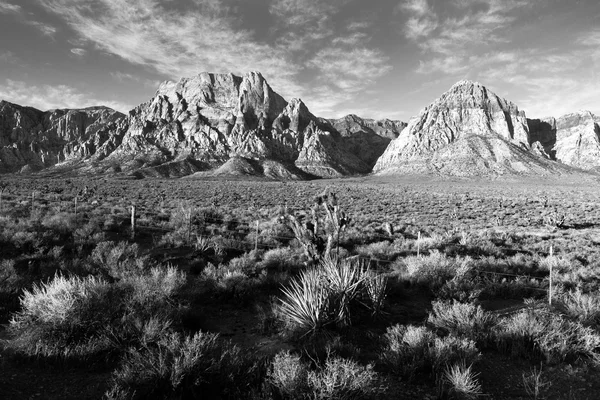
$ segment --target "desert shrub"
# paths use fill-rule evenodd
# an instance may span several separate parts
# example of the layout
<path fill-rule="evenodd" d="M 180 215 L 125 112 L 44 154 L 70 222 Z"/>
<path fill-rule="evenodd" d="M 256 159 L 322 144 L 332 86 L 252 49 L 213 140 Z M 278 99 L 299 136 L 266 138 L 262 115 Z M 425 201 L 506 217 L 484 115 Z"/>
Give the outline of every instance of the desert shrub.
<path fill-rule="evenodd" d="M 21 298 L 21 310 L 15 314 L 10 322 L 10 330 L 14 337 L 14 347 L 24 354 L 71 359 L 79 359 L 104 353 L 118 353 L 123 349 L 140 341 L 147 322 L 155 319 L 166 322 L 177 317 L 179 306 L 175 298 L 185 281 L 185 275 L 172 267 L 154 268 L 142 275 L 130 277 L 114 283 L 92 276 L 84 278 L 74 276 L 68 278 L 58 274 L 51 282 L 36 285 L 30 290 L 25 290 Z"/>
<path fill-rule="evenodd" d="M 354 361 L 331 355 L 327 357 L 323 366 L 319 366 L 314 370 L 310 369 L 308 363 L 304 363 L 299 356 L 286 352 L 281 352 L 275 356 L 268 373 L 267 380 L 273 394 L 286 399 L 367 399 L 373 397 L 382 391 L 382 387 L 378 383 L 377 375 L 372 365 L 362 366 Z"/>
<path fill-rule="evenodd" d="M 97 272 L 104 274 L 109 277 L 120 279 L 129 276 L 134 276 L 145 272 L 150 269 L 151 263 L 148 257 L 144 257 L 140 255 L 138 244 L 130 244 L 124 241 L 116 243 L 114 242 L 104 241 L 97 244 L 91 254 L 90 258 Z"/>
<path fill-rule="evenodd" d="M 334 324 L 340 328 L 351 324 L 351 307 L 358 304 L 358 296 L 367 296 L 368 289 L 367 282 L 369 278 L 367 271 L 358 261 L 345 259 L 340 261 L 333 259 L 324 259 L 319 267 L 312 268 L 301 272 L 299 276 L 291 281 L 290 285 L 282 289 L 283 297 L 280 301 L 279 314 L 289 329 L 305 336 L 319 332 L 329 325 Z M 380 297 L 385 295 L 378 293 Z"/>
<path fill-rule="evenodd" d="M 366 258 L 370 258 L 386 260 L 392 260 L 396 258 L 398 254 L 398 251 L 394 244 L 388 241 L 383 241 L 364 245 L 358 246 L 354 249 L 359 255 Z"/>
<path fill-rule="evenodd" d="M 282 247 L 274 249 L 270 249 L 263 254 L 261 265 L 263 268 L 284 270 L 283 269 L 291 270 L 300 268 L 303 264 L 304 259 L 302 251 L 298 248 L 286 247 Z"/>
<path fill-rule="evenodd" d="M 347 360 L 339 357 L 330 356 L 326 361 L 324 367 L 319 371 L 310 371 L 307 378 L 308 384 L 311 390 L 311 397 L 315 399 L 366 399 L 371 398 L 379 393 L 381 389 L 377 384 L 377 375 L 372 365 L 362 366 L 351 360 Z"/>
<path fill-rule="evenodd" d="M 78 243 L 82 243 L 97 242 L 103 240 L 103 234 L 101 226 L 102 222 L 96 219 L 94 219 L 89 221 L 85 224 L 78 228 L 74 230 L 73 236 L 74 240 Z"/>
<path fill-rule="evenodd" d="M 238 271 L 243 273 L 247 275 L 255 274 L 257 271 L 258 263 L 260 255 L 259 251 L 252 250 L 238 257 L 234 258 L 229 261 L 229 266 L 226 268 L 231 271 Z"/>
<path fill-rule="evenodd" d="M 21 299 L 22 309 L 14 315 L 10 322 L 10 329 L 16 339 L 14 343 L 17 349 L 28 355 L 55 356 L 67 358 L 74 357 L 83 357 L 109 349 L 111 343 L 100 335 L 105 326 L 115 323 L 116 314 L 121 307 L 122 298 L 125 294 L 122 287 L 112 285 L 101 279 L 93 277 L 82 278 L 76 277 L 67 278 L 59 275 L 50 282 L 36 285 L 30 290 L 25 290 Z"/>
<path fill-rule="evenodd" d="M 501 320 L 496 333 L 496 338 L 499 348 L 515 356 L 538 359 L 543 358 L 549 363 L 556 363 L 581 358 L 596 361 L 598 360 L 598 350 L 600 346 L 600 336 L 592 329 L 584 326 L 579 322 L 573 321 L 545 309 L 536 310 L 530 307 L 514 315 Z"/>
<path fill-rule="evenodd" d="M 567 314 L 571 317 L 578 320 L 583 324 L 589 326 L 597 326 L 600 321 L 600 298 L 599 294 L 583 293 L 580 288 L 575 290 L 565 293 L 560 296 L 560 300 Z"/>
<path fill-rule="evenodd" d="M 429 353 L 429 349 L 435 338 L 435 334 L 425 327 L 410 326 L 404 326 L 398 324 L 388 328 L 384 336 L 385 346 L 381 356 L 382 360 L 396 372 L 403 376 L 411 377 L 416 373 L 425 370 L 427 365 L 427 357 Z"/>
<path fill-rule="evenodd" d="M 302 361 L 300 356 L 292 354 L 286 350 L 276 354 L 271 364 L 267 376 L 267 381 L 273 392 L 282 398 L 291 400 L 298 399 L 305 399 L 308 393 L 308 384 L 307 380 L 309 368 L 307 364 Z"/>
<path fill-rule="evenodd" d="M 440 372 L 448 365 L 456 363 L 464 363 L 471 364 L 479 359 L 480 354 L 476 346 L 475 342 L 467 338 L 458 337 L 451 335 L 443 337 L 436 337 L 431 347 L 427 356 L 433 372 Z"/>
<path fill-rule="evenodd" d="M 478 398 L 482 393 L 481 385 L 477 381 L 477 375 L 471 371 L 472 365 L 468 367 L 463 363 L 459 363 L 452 366 L 448 366 L 444 373 L 445 384 L 449 386 L 447 390 L 449 399 L 466 400 L 470 400 Z"/>
<path fill-rule="evenodd" d="M 128 299 L 128 307 L 138 315 L 146 314 L 151 315 L 161 312 L 172 313 L 174 304 L 174 299 L 186 283 L 186 277 L 185 273 L 172 266 L 165 267 L 154 267 L 146 274 L 127 277 L 121 282 L 131 287 L 131 295 Z"/>
<path fill-rule="evenodd" d="M 106 397 L 117 399 L 176 398 L 193 398 L 204 395 L 208 398 L 238 398 L 253 386 L 258 384 L 254 371 L 257 367 L 250 358 L 243 355 L 239 348 L 221 340 L 217 334 L 199 332 L 190 337 L 175 333 L 164 335 L 158 342 L 136 348 L 131 348 L 127 353 L 120 367 L 114 372 L 112 388 L 107 392 Z"/>
<path fill-rule="evenodd" d="M 464 362 L 473 363 L 478 359 L 479 353 L 473 341 L 466 338 L 461 338 L 450 335 L 442 338 L 435 335 L 432 331 L 425 327 L 395 325 L 387 329 L 384 339 L 385 345 L 381 355 L 382 361 L 394 371 L 404 377 L 411 378 L 418 373 L 428 372 L 436 373 L 441 371 L 446 365 L 457 362 Z"/>
<path fill-rule="evenodd" d="M 469 268 L 469 264 L 473 262 L 470 257 L 462 258 L 458 257 L 454 258 L 450 258 L 436 250 L 432 250 L 428 256 L 411 256 L 406 258 L 405 262 L 407 269 L 408 278 L 414 283 L 424 285 L 435 291 L 444 285 L 448 281 L 455 277 L 459 271 L 464 270 Z"/>
<path fill-rule="evenodd" d="M 45 227 L 61 234 L 67 234 L 73 232 L 76 226 L 76 222 L 75 215 L 70 213 L 61 212 L 54 214 L 47 214 L 42 221 L 42 225 Z"/>
<path fill-rule="evenodd" d="M 383 308 L 385 299 L 387 294 L 387 283 L 388 279 L 387 276 L 369 271 L 366 276 L 365 282 L 366 292 L 368 299 L 368 303 L 370 307 L 372 316 L 376 317 L 379 316 Z"/>
<path fill-rule="evenodd" d="M 454 300 L 453 302 L 441 301 L 436 301 L 432 303 L 432 310 L 429 314 L 428 323 L 439 329 L 443 329 L 457 336 L 466 337 L 475 341 L 481 345 L 485 345 L 489 341 L 492 334 L 492 329 L 496 324 L 496 320 L 492 314 L 483 310 L 481 306 L 470 303 L 461 303 Z"/>

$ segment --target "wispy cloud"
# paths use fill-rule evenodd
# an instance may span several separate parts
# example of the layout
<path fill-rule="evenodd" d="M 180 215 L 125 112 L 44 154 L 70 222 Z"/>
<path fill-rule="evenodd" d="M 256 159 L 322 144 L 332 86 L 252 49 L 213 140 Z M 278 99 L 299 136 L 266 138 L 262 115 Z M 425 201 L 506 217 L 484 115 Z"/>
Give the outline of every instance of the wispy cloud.
<path fill-rule="evenodd" d="M 87 51 L 85 49 L 81 48 L 73 48 L 69 51 L 71 51 L 71 53 L 79 57 L 82 57 L 86 55 L 87 53 Z"/>
<path fill-rule="evenodd" d="M 423 51 L 425 59 L 421 61 L 418 71 L 423 73 L 442 72 L 448 74 L 462 73 L 472 65 L 471 55 L 475 52 L 482 53 L 489 44 L 507 42 L 506 31 L 516 19 L 518 14 L 523 8 L 532 6 L 535 1 L 529 2 L 522 0 L 453 0 L 448 2 L 447 7 L 454 7 L 454 13 L 448 13 L 440 14 L 430 5 L 429 0 L 405 0 L 399 4 L 398 9 L 406 15 L 405 32 L 406 37 L 416 42 Z"/>
<path fill-rule="evenodd" d="M 347 26 L 334 28 L 333 16 L 351 0 L 274 0 L 269 3 L 269 12 L 274 20 L 268 39 L 257 39 L 253 31 L 241 28 L 240 17 L 235 14 L 236 8 L 221 0 L 192 0 L 176 7 L 172 1 L 145 0 L 36 0 L 48 10 L 62 17 L 81 39 L 76 42 L 86 41 L 85 47 L 95 47 L 137 65 L 141 65 L 173 79 L 183 76 L 192 76 L 204 71 L 242 73 L 253 70 L 261 71 L 275 90 L 287 98 L 302 97 L 314 106 L 313 112 L 326 112 L 340 102 L 347 100 L 391 69 L 387 58 L 377 49 L 367 45 L 371 38 L 367 33 L 370 23 L 362 20 L 350 21 Z M 322 81 L 327 83 L 325 92 L 313 89 L 321 89 Z M 307 70 L 317 73 L 306 80 Z M 325 101 L 329 104 L 325 110 L 318 107 Z M 329 96 L 334 89 L 338 92 L 338 96 Z"/>
<path fill-rule="evenodd" d="M 21 6 L 4 1 L 0 0 L 0 13 L 6 14 L 10 14 L 13 13 L 13 14 L 20 13 L 22 10 Z"/>
<path fill-rule="evenodd" d="M 0 63 L 15 64 L 21 63 L 19 58 L 14 52 L 10 51 L 2 51 L 4 52 L 0 52 Z"/>
<path fill-rule="evenodd" d="M 252 32 L 235 29 L 233 18 L 228 15 L 228 10 L 217 1 L 205 1 L 195 0 L 193 8 L 184 12 L 169 6 L 170 2 L 163 3 L 153 0 L 39 0 L 42 5 L 64 18 L 71 27 L 83 38 L 103 50 L 116 55 L 132 63 L 145 66 L 173 78 L 183 76 L 192 76 L 202 71 L 229 72 L 262 71 L 273 85 L 283 92 L 299 89 L 293 78 L 300 68 L 288 60 L 287 55 L 283 50 L 252 40 Z"/>
<path fill-rule="evenodd" d="M 38 21 L 27 21 L 27 24 L 32 26 L 39 30 L 43 35 L 51 37 L 54 37 L 57 31 L 57 28 L 49 24 L 40 22 Z"/>
<path fill-rule="evenodd" d="M 59 85 L 55 86 L 47 85 L 30 85 L 24 82 L 7 79 L 4 84 L 0 84 L 0 99 L 16 103 L 21 105 L 30 106 L 43 110 L 62 108 L 82 108 L 92 106 L 107 106 L 122 112 L 126 112 L 133 108 L 132 106 L 115 100 L 99 99 L 95 98 L 92 94 L 80 92 L 77 89 L 67 85 Z"/>
<path fill-rule="evenodd" d="M 156 80 L 148 79 L 143 78 L 138 75 L 128 74 L 130 73 L 116 72 L 111 72 L 110 75 L 112 78 L 120 82 L 132 81 L 135 82 L 140 83 L 147 87 L 154 89 L 158 88 L 161 82 Z"/>

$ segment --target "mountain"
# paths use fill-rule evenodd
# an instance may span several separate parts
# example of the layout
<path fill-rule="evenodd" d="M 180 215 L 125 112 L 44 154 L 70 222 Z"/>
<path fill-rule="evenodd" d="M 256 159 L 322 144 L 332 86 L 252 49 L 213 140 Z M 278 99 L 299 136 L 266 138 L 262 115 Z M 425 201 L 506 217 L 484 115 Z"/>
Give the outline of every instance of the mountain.
<path fill-rule="evenodd" d="M 73 162 L 88 158 L 100 160 L 111 154 L 120 143 L 127 127 L 125 115 L 105 107 L 94 107 L 82 109 L 41 111 L 30 107 L 24 107 L 4 101 L 0 101 L 0 172 L 14 172 L 24 168 L 28 170 L 38 170 L 66 162 Z"/>
<path fill-rule="evenodd" d="M 532 141 L 539 141 L 551 158 L 564 164 L 588 170 L 600 170 L 600 119 L 588 111 L 578 111 L 580 112 L 565 115 L 557 119 L 552 118 L 527 120 Z"/>
<path fill-rule="evenodd" d="M 380 120 L 364 119 L 352 114 L 339 119 L 330 119 L 326 121 L 332 125 L 332 127 L 342 135 L 344 141 L 353 153 L 372 168 L 377 160 L 385 150 L 389 144 L 391 140 L 397 138 L 399 134 L 407 125 L 405 122 L 386 119 Z"/>
<path fill-rule="evenodd" d="M 55 110 L 46 112 L 5 102 L 0 103 L 0 172 L 31 171 L 58 165 L 84 167 L 83 171 L 134 173 L 139 176 L 154 176 L 173 177 L 196 174 L 237 175 L 264 175 L 272 178 L 303 179 L 314 177 L 332 177 L 368 173 L 389 142 L 401 130 L 402 122 L 364 120 L 355 116 L 333 121 L 315 117 L 301 100 L 293 99 L 288 102 L 274 91 L 259 72 L 250 72 L 241 77 L 230 74 L 202 73 L 194 77 L 161 83 L 153 98 L 130 111 L 128 116 L 103 107 L 74 110 Z"/>
<path fill-rule="evenodd" d="M 468 81 L 460 81 L 410 121 L 398 138 L 393 140 L 375 165 L 374 171 L 381 173 L 399 172 L 422 173 L 438 173 L 446 175 L 468 176 L 515 174 L 536 174 L 560 171 L 562 167 L 558 164 L 550 161 L 540 146 L 531 146 L 528 122 L 525 115 L 515 104 L 499 97 L 479 83 Z"/>
<path fill-rule="evenodd" d="M 249 165 L 261 164 L 268 160 L 279 165 L 271 171 L 281 171 L 282 177 L 306 174 L 319 177 L 333 177 L 370 172 L 369 160 L 360 158 L 360 149 L 354 149 L 330 124 L 314 116 L 300 99 L 293 99 L 289 102 L 274 92 L 260 73 L 252 72 L 240 77 L 230 74 L 217 74 L 203 73 L 191 78 L 184 78 L 176 82 L 166 82 L 161 85 L 153 98 L 130 112 L 129 127 L 120 146 L 109 156 L 109 161 L 121 164 L 124 170 L 143 169 L 167 163 L 193 161 L 199 171 L 219 168 L 233 158 L 247 162 L 232 162 L 224 170 L 234 174 L 261 170 L 245 168 Z M 233 171 L 237 165 L 245 167 L 238 171 Z"/>

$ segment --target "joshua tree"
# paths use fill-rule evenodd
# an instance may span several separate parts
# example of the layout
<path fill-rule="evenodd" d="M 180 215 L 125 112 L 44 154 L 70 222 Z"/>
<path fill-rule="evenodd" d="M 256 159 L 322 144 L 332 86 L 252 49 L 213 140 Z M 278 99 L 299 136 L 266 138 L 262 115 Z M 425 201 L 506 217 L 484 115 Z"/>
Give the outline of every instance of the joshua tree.
<path fill-rule="evenodd" d="M 312 221 L 306 221 L 287 212 L 287 210 L 282 218 L 292 230 L 296 238 L 302 245 L 306 254 L 315 262 L 331 256 L 334 242 L 337 243 L 337 249 L 339 253 L 339 239 L 341 234 L 352 219 L 339 209 L 339 205 L 335 193 L 325 191 L 322 195 L 316 196 L 311 211 Z"/>

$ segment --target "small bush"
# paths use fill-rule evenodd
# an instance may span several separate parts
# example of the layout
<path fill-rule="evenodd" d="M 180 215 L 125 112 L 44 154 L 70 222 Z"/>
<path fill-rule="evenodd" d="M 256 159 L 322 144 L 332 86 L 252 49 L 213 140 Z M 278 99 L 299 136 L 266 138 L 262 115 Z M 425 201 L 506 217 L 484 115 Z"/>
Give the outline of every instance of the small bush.
<path fill-rule="evenodd" d="M 308 374 L 308 366 L 302 362 L 300 356 L 291 354 L 290 352 L 285 351 L 277 354 L 272 361 L 267 377 L 267 381 L 273 391 L 282 398 L 291 400 L 298 399 L 303 399 L 307 395 L 308 389 L 308 384 L 307 380 Z"/>
<path fill-rule="evenodd" d="M 566 312 L 569 316 L 578 320 L 583 324 L 589 326 L 597 326 L 600 322 L 600 297 L 596 294 L 584 293 L 579 289 L 575 289 L 577 290 L 566 293 L 560 297 Z"/>
<path fill-rule="evenodd" d="M 382 355 L 382 360 L 396 372 L 405 377 L 411 378 L 418 373 L 430 372 L 434 373 L 442 371 L 446 365 L 457 362 L 473 363 L 478 359 L 479 353 L 474 342 L 466 338 L 461 338 L 450 335 L 442 338 L 438 337 L 431 331 L 425 327 L 395 325 L 389 328 L 384 336 L 385 346 Z"/>
<path fill-rule="evenodd" d="M 503 319 L 500 323 L 496 332 L 498 346 L 503 350 L 515 356 L 538 359 L 543 358 L 549 363 L 557 363 L 581 358 L 591 360 L 595 362 L 599 360 L 600 336 L 590 328 L 544 309 L 538 310 L 526 309 L 510 317 Z"/>
<path fill-rule="evenodd" d="M 445 381 L 449 386 L 448 394 L 451 399 L 471 400 L 479 397 L 482 393 L 481 385 L 477 382 L 476 375 L 471 371 L 472 365 L 468 367 L 464 364 L 456 364 L 451 367 L 447 367 L 444 374 Z"/>
<path fill-rule="evenodd" d="M 364 367 L 351 360 L 347 360 L 339 357 L 328 357 L 325 364 L 324 368 L 319 371 L 310 371 L 307 378 L 308 384 L 311 389 L 311 397 L 315 399 L 367 399 L 372 397 L 380 392 L 381 388 L 377 386 L 377 375 L 370 364 Z"/>
<path fill-rule="evenodd" d="M 437 250 L 432 250 L 428 256 L 411 256 L 406 258 L 405 262 L 409 279 L 414 283 L 427 286 L 432 290 L 436 291 L 448 281 L 455 277 L 459 271 L 468 268 L 468 264 L 472 263 L 472 259 L 468 257 L 463 259 L 457 257 L 453 259 L 448 257 Z"/>
<path fill-rule="evenodd" d="M 107 325 L 113 324 L 125 293 L 122 287 L 111 285 L 105 281 L 94 277 L 87 278 L 56 276 L 51 282 L 34 286 L 32 290 L 25 290 L 21 300 L 22 310 L 16 313 L 10 321 L 10 328 L 16 339 L 14 346 L 28 355 L 55 356 L 67 358 L 73 357 L 85 357 L 111 348 L 110 342 L 100 334 Z"/>
<path fill-rule="evenodd" d="M 286 399 L 366 399 L 371 398 L 381 392 L 382 388 L 378 384 L 378 379 L 372 365 L 362 366 L 351 360 L 329 355 L 326 360 L 324 365 L 314 370 L 310 369 L 308 363 L 304 363 L 299 356 L 293 355 L 288 352 L 281 352 L 275 356 L 268 373 L 267 380 L 273 394 Z"/>
<path fill-rule="evenodd" d="M 456 301 L 450 302 L 436 301 L 432 303 L 433 308 L 428 317 L 428 323 L 437 328 L 443 329 L 455 335 L 469 338 L 481 344 L 487 343 L 492 334 L 492 329 L 496 324 L 496 320 L 492 314 L 483 310 L 481 306 L 477 306 L 471 303 L 460 303 Z"/>
<path fill-rule="evenodd" d="M 192 336 L 185 336 L 175 333 L 171 333 L 163 337 L 155 344 L 130 349 L 120 367 L 113 375 L 113 387 L 107 392 L 107 397 L 122 399 L 169 398 L 192 398 L 200 395 L 209 397 L 238 398 L 240 394 L 247 393 L 252 385 L 256 385 L 252 362 L 240 352 L 239 348 L 219 339 L 217 334 L 199 332 Z"/>

